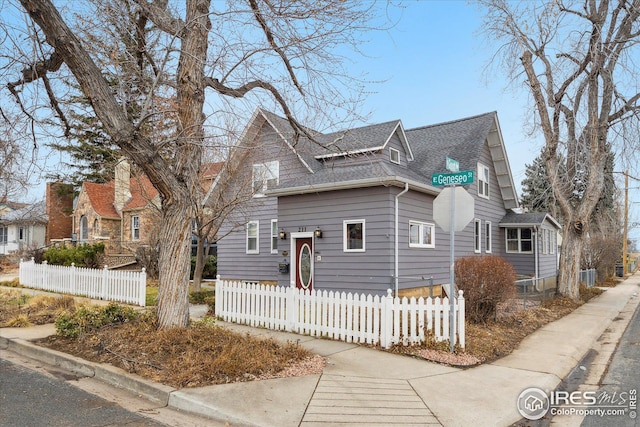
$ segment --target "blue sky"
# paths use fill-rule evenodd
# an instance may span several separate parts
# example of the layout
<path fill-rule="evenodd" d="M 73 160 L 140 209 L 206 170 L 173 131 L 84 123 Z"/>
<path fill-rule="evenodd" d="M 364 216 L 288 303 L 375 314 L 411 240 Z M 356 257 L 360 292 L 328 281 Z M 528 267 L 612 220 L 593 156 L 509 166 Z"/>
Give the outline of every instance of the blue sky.
<path fill-rule="evenodd" d="M 527 92 L 519 88 L 508 87 L 505 77 L 493 67 L 491 73 L 485 72 L 496 46 L 488 46 L 481 32 L 481 11 L 465 1 L 407 1 L 396 27 L 386 32 L 373 32 L 366 35 L 371 41 L 362 47 L 368 56 L 353 58 L 352 70 L 356 75 L 366 71 L 370 80 L 381 82 L 371 84 L 368 88 L 371 92 L 364 106 L 364 111 L 371 111 L 370 123 L 401 119 L 405 128 L 417 127 L 471 116 L 492 111 L 497 111 L 517 191 L 521 195 L 520 184 L 524 177 L 525 165 L 532 162 L 539 152 L 543 142 L 539 137 L 534 139 L 527 137 L 524 130 L 524 119 L 529 110 Z M 640 203 L 630 208 L 630 222 L 640 222 Z M 640 202 L 640 189 L 630 191 L 630 200 Z M 29 198 L 42 196 L 36 193 L 44 192 L 42 185 L 34 189 Z M 640 242 L 640 226 L 629 234 Z M 639 187 L 640 183 L 631 180 L 630 187 Z"/>
<path fill-rule="evenodd" d="M 508 87 L 505 75 L 492 66 L 490 72 L 485 71 L 497 46 L 489 46 L 481 33 L 482 17 L 477 7 L 464 1 L 420 1 L 408 2 L 397 27 L 385 34 L 375 34 L 375 49 L 367 48 L 375 57 L 359 61 L 359 66 L 368 71 L 371 78 L 387 81 L 371 86 L 373 93 L 367 100 L 366 109 L 372 111 L 371 122 L 381 122 L 394 119 L 401 119 L 405 128 L 427 125 L 493 111 L 497 112 L 513 176 L 519 196 L 526 166 L 538 155 L 543 144 L 542 137 L 527 137 L 525 130 L 525 120 L 531 108 L 528 93 L 520 87 Z M 630 204 L 629 223 L 640 222 L 640 181 L 631 180 L 629 194 Z M 629 236 L 640 244 L 640 226 L 630 230 Z M 620 188 L 625 186 L 621 175 L 616 175 Z"/>

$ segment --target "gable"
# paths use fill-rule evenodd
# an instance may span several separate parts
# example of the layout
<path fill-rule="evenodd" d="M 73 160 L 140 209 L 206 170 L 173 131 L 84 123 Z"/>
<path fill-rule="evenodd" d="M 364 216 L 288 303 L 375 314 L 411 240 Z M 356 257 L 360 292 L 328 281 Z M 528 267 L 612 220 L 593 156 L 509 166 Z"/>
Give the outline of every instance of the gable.
<path fill-rule="evenodd" d="M 119 215 L 114 205 L 115 185 L 113 181 L 104 184 L 85 182 L 81 191 L 85 193 L 90 205 L 97 214 L 102 217 L 114 219 L 119 219 Z"/>

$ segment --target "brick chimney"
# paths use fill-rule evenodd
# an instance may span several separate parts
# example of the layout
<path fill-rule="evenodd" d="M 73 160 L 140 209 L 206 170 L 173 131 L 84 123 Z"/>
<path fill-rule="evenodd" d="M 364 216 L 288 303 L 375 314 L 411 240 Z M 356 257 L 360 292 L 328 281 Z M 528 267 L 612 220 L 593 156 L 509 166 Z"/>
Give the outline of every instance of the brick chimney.
<path fill-rule="evenodd" d="M 114 205 L 121 217 L 122 215 L 122 209 L 132 196 L 130 190 L 130 165 L 125 158 L 120 158 L 115 167 L 115 186 Z"/>
<path fill-rule="evenodd" d="M 46 207 L 46 214 L 48 218 L 48 223 L 46 229 L 45 244 L 49 245 L 52 239 L 57 239 L 70 238 L 72 234 L 72 218 L 73 208 L 74 190 L 72 185 L 59 182 L 47 182 L 46 187 L 45 201 Z"/>

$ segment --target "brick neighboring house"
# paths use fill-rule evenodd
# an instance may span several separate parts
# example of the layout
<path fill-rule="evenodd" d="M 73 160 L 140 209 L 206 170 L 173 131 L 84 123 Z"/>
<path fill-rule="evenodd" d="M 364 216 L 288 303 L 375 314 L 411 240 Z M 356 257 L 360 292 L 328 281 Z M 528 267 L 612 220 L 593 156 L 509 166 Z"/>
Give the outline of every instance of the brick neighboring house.
<path fill-rule="evenodd" d="M 46 185 L 45 201 L 46 205 L 46 215 L 48 219 L 48 223 L 46 229 L 45 244 L 49 245 L 53 242 L 66 240 L 71 238 L 73 227 L 73 222 L 72 217 L 73 211 L 74 189 L 72 184 L 66 184 L 59 182 L 48 182 Z"/>
<path fill-rule="evenodd" d="M 76 201 L 73 214 L 73 232 L 78 243 L 104 243 L 107 263 L 111 265 L 132 262 L 136 249 L 142 245 L 153 244 L 160 217 L 160 199 L 157 191 L 146 176 L 131 177 L 129 163 L 122 159 L 116 167 L 114 180 L 104 184 L 84 182 Z M 117 258 L 122 254 L 125 258 Z"/>

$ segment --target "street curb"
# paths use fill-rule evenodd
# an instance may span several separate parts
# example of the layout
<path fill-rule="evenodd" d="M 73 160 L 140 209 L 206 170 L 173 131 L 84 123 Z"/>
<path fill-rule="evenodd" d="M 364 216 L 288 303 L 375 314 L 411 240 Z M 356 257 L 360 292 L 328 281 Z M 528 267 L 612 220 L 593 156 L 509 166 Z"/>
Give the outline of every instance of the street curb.
<path fill-rule="evenodd" d="M 148 400 L 167 406 L 169 402 L 169 395 L 177 390 L 165 385 L 148 381 L 138 375 L 129 373 L 119 368 L 110 365 L 94 363 L 65 353 L 39 346 L 21 339 L 11 339 L 0 337 L 0 349 L 5 349 L 49 365 L 58 367 L 83 376 L 98 379 L 110 385 L 128 390 Z"/>

